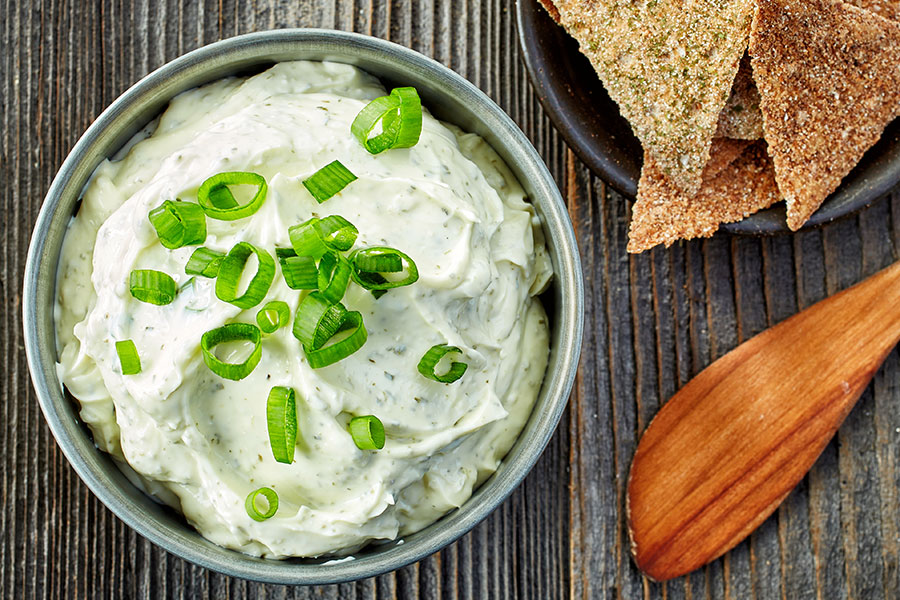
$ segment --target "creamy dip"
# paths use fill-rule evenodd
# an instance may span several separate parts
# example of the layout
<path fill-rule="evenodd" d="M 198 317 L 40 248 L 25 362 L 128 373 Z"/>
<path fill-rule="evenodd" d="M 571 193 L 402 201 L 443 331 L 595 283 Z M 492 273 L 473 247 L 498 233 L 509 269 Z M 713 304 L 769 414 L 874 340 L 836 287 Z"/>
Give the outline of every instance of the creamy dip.
<path fill-rule="evenodd" d="M 548 357 L 548 321 L 536 296 L 552 275 L 536 215 L 510 171 L 482 139 L 446 125 L 425 113 L 421 138 L 416 146 L 370 155 L 350 133 L 350 123 L 368 101 L 386 93 L 377 80 L 352 66 L 315 62 L 281 63 L 254 77 L 223 80 L 176 96 L 147 138 L 134 144 L 121 160 L 102 162 L 93 176 L 63 244 L 56 311 L 60 379 L 76 399 L 98 446 L 118 459 L 132 480 L 153 496 L 181 510 L 188 521 L 212 542 L 254 555 L 277 557 L 349 553 L 371 540 L 387 540 L 419 530 L 467 500 L 475 487 L 494 471 L 526 423 L 541 384 Z M 312 370 L 289 325 L 262 339 L 262 361 L 245 380 L 231 382 L 214 374 L 202 361 L 199 343 L 203 333 L 229 322 L 253 322 L 261 305 L 246 311 L 216 298 L 213 279 L 186 276 L 184 267 L 196 245 L 169 251 L 160 244 L 147 213 L 168 198 L 196 202 L 198 186 L 208 177 L 223 171 L 252 171 L 265 176 L 269 187 L 265 202 L 254 216 L 234 221 L 207 220 L 206 247 L 225 252 L 242 240 L 274 253 L 274 247 L 291 247 L 287 228 L 315 216 L 342 215 L 360 230 L 355 247 L 389 246 L 407 253 L 419 267 L 419 281 L 378 298 L 351 282 L 342 304 L 362 314 L 369 338 L 361 350 L 331 366 Z M 293 464 L 275 462 L 267 434 L 266 396 L 276 384 L 297 390 L 298 440 Z M 445 343 L 460 347 L 469 371 L 449 386 L 417 373 L 417 362 L 432 345 Z M 181 290 L 166 307 L 139 302 L 129 294 L 128 281 L 132 269 L 156 269 L 172 275 Z M 300 182 L 336 158 L 360 178 L 320 205 Z M 350 417 L 373 414 L 383 422 L 388 438 L 382 451 L 358 450 L 346 428 Z M 281 502 L 276 516 L 259 523 L 244 508 L 248 493 L 264 485 L 276 490 Z M 114 341 L 133 339 L 143 367 L 138 375 L 122 375 Z M 305 293 L 288 288 L 279 270 L 265 300 L 284 300 L 294 312 Z M 219 357 L 240 362 L 241 347 Z"/>

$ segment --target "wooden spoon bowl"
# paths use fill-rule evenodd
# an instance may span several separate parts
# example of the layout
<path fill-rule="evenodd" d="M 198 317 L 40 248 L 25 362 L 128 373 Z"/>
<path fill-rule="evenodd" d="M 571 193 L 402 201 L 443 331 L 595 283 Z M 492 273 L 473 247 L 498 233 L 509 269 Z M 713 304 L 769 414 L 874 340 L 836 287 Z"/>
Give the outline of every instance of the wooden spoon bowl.
<path fill-rule="evenodd" d="M 728 551 L 762 523 L 805 475 L 829 441 L 900 337 L 900 263 L 896 263 L 857 285 L 820 302 L 748 340 L 706 368 L 667 402 L 642 435 L 631 466 L 627 494 L 628 524 L 634 558 L 639 568 L 655 580 L 666 580 L 694 570 Z"/>

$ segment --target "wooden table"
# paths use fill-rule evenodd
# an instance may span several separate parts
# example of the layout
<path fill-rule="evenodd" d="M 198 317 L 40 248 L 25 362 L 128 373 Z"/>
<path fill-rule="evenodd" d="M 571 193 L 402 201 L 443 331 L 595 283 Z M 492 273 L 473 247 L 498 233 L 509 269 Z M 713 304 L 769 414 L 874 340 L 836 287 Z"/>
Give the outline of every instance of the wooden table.
<path fill-rule="evenodd" d="M 636 440 L 662 402 L 708 363 L 747 338 L 820 299 L 850 285 L 894 260 L 900 231 L 900 194 L 895 193 L 854 217 L 819 230 L 773 238 L 716 237 L 632 257 L 624 252 L 630 205 L 590 174 L 568 149 L 546 117 L 528 83 L 516 38 L 513 0 L 368 0 L 207 0 L 202 2 L 169 0 L 40 1 L 0 0 L 0 207 L 2 321 L 0 325 L 2 485 L 4 509 L 0 514 L 0 598 L 196 598 L 538 598 L 822 598 L 897 599 L 900 591 L 900 357 L 895 351 L 806 479 L 750 539 L 705 569 L 662 585 L 643 579 L 630 559 L 623 515 L 624 483 Z M 499 510 L 458 543 L 415 565 L 372 580 L 324 588 L 264 586 L 215 574 L 173 557 L 135 534 L 94 498 L 67 463 L 44 423 L 25 365 L 21 327 L 22 272 L 31 228 L 52 176 L 82 132 L 111 101 L 146 73 L 193 48 L 236 34 L 285 26 L 339 28 L 390 39 L 444 62 L 483 89 L 515 119 L 542 154 L 567 199 L 583 256 L 587 298 L 585 345 L 577 387 L 557 433 L 528 479 Z"/>

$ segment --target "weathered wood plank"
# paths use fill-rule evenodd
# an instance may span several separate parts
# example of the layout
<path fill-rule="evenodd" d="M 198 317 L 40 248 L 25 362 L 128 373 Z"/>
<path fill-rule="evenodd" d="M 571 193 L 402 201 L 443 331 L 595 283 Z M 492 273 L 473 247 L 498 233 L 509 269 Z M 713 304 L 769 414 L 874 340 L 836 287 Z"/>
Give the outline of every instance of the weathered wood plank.
<path fill-rule="evenodd" d="M 624 520 L 624 489 L 633 448 L 660 404 L 707 364 L 752 335 L 893 261 L 900 241 L 900 193 L 877 203 L 856 217 L 801 235 L 756 239 L 721 236 L 629 258 L 624 251 L 629 204 L 593 177 L 565 146 L 528 85 L 515 36 L 513 0 L 190 0 L 102 0 L 86 2 L 0 0 L 0 205 L 5 215 L 0 221 L 0 357 L 3 385 L 0 389 L 0 484 L 6 509 L 0 515 L 0 597 L 48 598 L 441 598 L 897 598 L 900 594 L 900 354 L 893 352 L 856 409 L 804 481 L 768 521 L 734 552 L 685 578 L 659 585 L 641 578 L 630 559 Z M 251 31 L 296 26 L 339 28 L 383 37 L 430 55 L 472 80 L 512 115 L 545 159 L 566 198 L 579 241 L 586 279 L 586 334 L 581 368 L 570 405 L 556 436 L 522 487 L 482 525 L 446 550 L 400 571 L 363 582 L 309 589 L 262 585 L 229 578 L 194 566 L 157 549 L 120 522 L 87 491 L 55 445 L 37 407 L 24 362 L 20 321 L 22 272 L 32 222 L 58 165 L 90 122 L 127 87 L 168 60 L 211 41 Z"/>

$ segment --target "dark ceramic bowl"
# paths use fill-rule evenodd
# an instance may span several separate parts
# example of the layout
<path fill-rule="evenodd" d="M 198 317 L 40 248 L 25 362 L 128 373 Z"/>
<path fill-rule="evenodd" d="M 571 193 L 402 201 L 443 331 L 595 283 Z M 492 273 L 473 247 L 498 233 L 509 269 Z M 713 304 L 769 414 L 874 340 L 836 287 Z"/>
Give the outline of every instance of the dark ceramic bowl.
<path fill-rule="evenodd" d="M 400 45 L 361 35 L 323 30 L 280 30 L 240 36 L 198 49 L 163 66 L 134 85 L 101 114 L 75 146 L 52 183 L 38 217 L 28 254 L 23 295 L 25 344 L 28 363 L 41 407 L 55 438 L 75 470 L 100 500 L 128 525 L 163 549 L 192 562 L 227 574 L 260 581 L 289 584 L 325 584 L 370 577 L 402 567 L 441 549 L 464 534 L 499 506 L 528 473 L 555 430 L 573 384 L 581 346 L 583 319 L 583 288 L 581 268 L 572 226 L 554 180 L 525 136 L 496 104 L 469 82 L 440 64 Z M 539 214 L 556 276 L 544 298 L 551 322 L 551 351 L 547 373 L 528 424 L 493 476 L 481 486 L 465 504 L 422 531 L 392 543 L 368 546 L 351 557 L 336 561 L 296 559 L 286 560 L 261 559 L 218 546 L 199 535 L 177 512 L 156 503 L 131 484 L 109 456 L 96 448 L 87 428 L 79 421 L 76 403 L 64 394 L 55 369 L 56 355 L 54 315 L 55 279 L 63 237 L 85 184 L 100 161 L 114 154 L 142 127 L 152 120 L 177 93 L 231 75 L 259 72 L 277 62 L 300 59 L 337 61 L 356 65 L 386 82 L 415 86 L 433 115 L 483 136 L 513 170 Z"/>
<path fill-rule="evenodd" d="M 553 21 L 537 0 L 516 0 L 519 38 L 527 71 L 541 103 L 554 123 L 573 150 L 590 169 L 619 192 L 632 199 L 636 195 L 642 160 L 641 145 L 609 96 L 586 57 L 580 53 L 578 43 Z M 886 194 L 900 181 L 900 118 L 887 127 L 880 141 L 868 151 L 860 162 L 839 187 L 812 216 L 803 228 L 815 227 L 854 213 Z M 734 233 L 765 234 L 788 232 L 783 202 L 774 207 L 755 214 L 736 223 L 722 225 L 723 229 Z"/>

